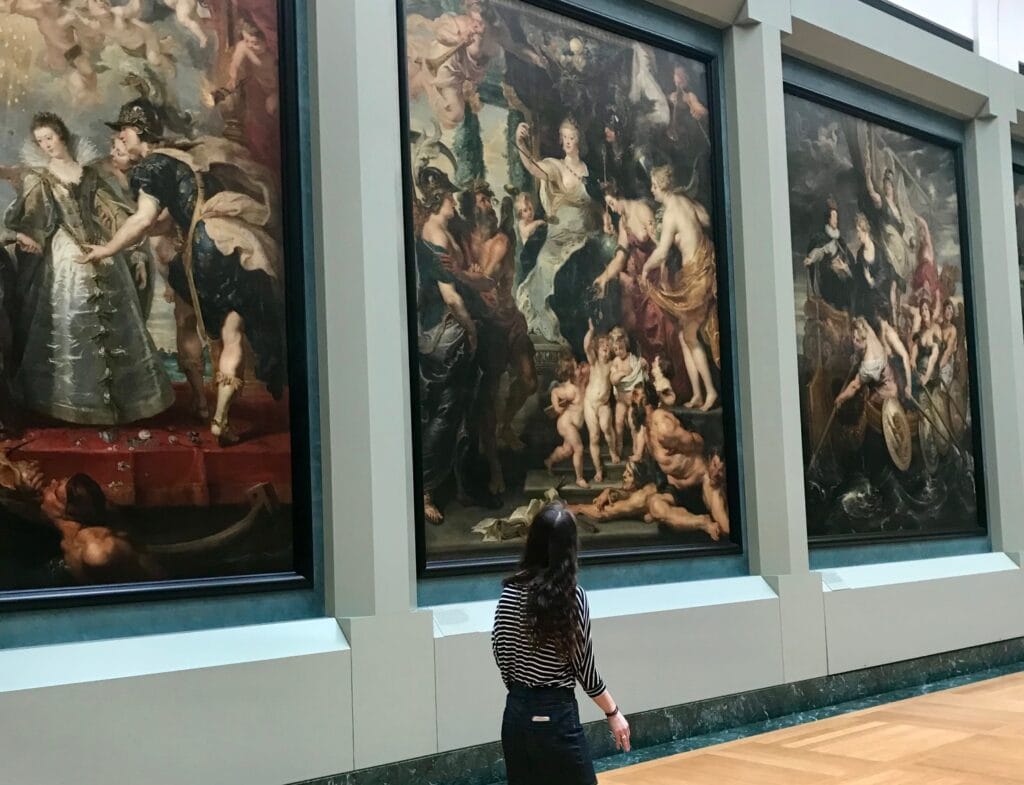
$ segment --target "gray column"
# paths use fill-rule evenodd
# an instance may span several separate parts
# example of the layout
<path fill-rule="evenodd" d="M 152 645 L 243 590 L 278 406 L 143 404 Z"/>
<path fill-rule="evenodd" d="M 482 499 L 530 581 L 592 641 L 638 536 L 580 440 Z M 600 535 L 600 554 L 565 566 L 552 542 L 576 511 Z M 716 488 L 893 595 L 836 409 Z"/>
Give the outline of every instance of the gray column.
<path fill-rule="evenodd" d="M 790 29 L 789 4 L 784 0 L 748 3 L 741 18 L 726 34 L 727 92 L 729 131 L 730 180 L 736 277 L 736 330 L 739 365 L 740 413 L 748 546 L 751 573 L 764 575 L 780 597 L 785 677 L 788 682 L 826 673 L 824 617 L 820 576 L 808 572 L 808 560 L 795 328 L 787 162 L 782 81 L 781 36 Z"/>
<path fill-rule="evenodd" d="M 319 0 L 315 27 L 318 97 L 314 168 L 319 172 L 318 236 L 321 394 L 323 423 L 327 590 L 330 611 L 339 619 L 352 647 L 355 767 L 360 768 L 437 751 L 432 614 L 415 610 L 416 596 L 409 366 L 406 307 L 396 11 L 395 3 L 374 0 Z"/>
<path fill-rule="evenodd" d="M 1024 348 L 1017 257 L 1010 123 L 1017 118 L 1013 83 L 1019 76 L 991 63 L 991 92 L 985 111 L 968 125 L 965 161 L 967 204 L 970 226 L 971 277 L 974 291 L 974 329 L 984 460 L 978 463 L 985 472 L 987 509 L 993 549 L 1007 552 L 1019 561 L 1024 545 L 1024 402 Z"/>
<path fill-rule="evenodd" d="M 806 572 L 808 565 L 803 487 L 803 464 L 797 368 L 785 124 L 782 87 L 781 32 L 779 24 L 746 22 L 732 27 L 726 34 L 726 92 L 729 115 L 730 196 L 732 203 L 736 297 L 736 332 L 739 366 L 740 415 L 747 522 L 747 544 L 752 572 L 767 574 Z"/>
<path fill-rule="evenodd" d="M 324 461 L 326 504 L 332 518 L 328 543 L 333 551 L 333 604 L 339 617 L 408 610 L 415 605 L 415 538 L 411 523 L 413 494 L 404 255 L 395 8 L 393 4 L 359 0 L 344 3 L 318 2 L 316 30 L 319 62 L 319 204 L 322 330 L 321 342 L 322 414 L 327 432 Z"/>

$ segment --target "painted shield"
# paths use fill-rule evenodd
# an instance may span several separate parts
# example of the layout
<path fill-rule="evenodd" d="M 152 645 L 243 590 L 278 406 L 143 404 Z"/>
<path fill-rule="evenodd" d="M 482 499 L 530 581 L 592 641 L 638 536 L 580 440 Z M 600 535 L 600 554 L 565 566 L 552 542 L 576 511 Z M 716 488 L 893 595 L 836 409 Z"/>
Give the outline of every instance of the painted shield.
<path fill-rule="evenodd" d="M 912 437 L 909 423 L 905 412 L 898 400 L 891 398 L 884 401 L 882 409 L 882 429 L 885 442 L 892 461 L 901 471 L 905 471 L 909 468 L 912 458 Z"/>

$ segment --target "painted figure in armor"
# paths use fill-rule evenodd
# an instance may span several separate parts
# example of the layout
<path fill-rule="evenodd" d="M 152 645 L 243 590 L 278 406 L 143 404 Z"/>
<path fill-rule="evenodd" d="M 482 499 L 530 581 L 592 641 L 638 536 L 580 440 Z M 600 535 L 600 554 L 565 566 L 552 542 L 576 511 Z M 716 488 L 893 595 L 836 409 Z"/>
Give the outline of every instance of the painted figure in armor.
<path fill-rule="evenodd" d="M 146 254 L 126 245 L 103 259 L 87 263 L 88 245 L 106 242 L 130 213 L 99 173 L 95 147 L 74 137 L 57 114 L 39 113 L 32 122 L 32 138 L 22 153 L 27 169 L 19 196 L 5 214 L 7 227 L 16 233 L 18 248 L 19 303 L 14 326 L 14 392 L 24 407 L 65 422 L 93 425 L 113 425 L 150 417 L 167 409 L 173 403 L 173 391 L 147 331 L 137 290 L 145 285 Z"/>

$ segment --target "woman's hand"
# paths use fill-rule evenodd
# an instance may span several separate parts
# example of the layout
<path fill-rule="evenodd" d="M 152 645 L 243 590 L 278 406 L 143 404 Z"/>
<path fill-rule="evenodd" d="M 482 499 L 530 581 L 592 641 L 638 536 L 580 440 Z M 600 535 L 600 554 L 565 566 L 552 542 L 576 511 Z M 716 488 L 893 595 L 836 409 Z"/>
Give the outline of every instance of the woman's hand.
<path fill-rule="evenodd" d="M 515 134 L 515 140 L 518 147 L 524 147 L 529 140 L 530 136 L 530 125 L 524 122 L 518 125 Z"/>
<path fill-rule="evenodd" d="M 608 718 L 608 722 L 611 733 L 616 745 L 616 749 L 626 752 L 630 752 L 630 730 L 629 723 L 621 712 L 617 711 L 613 716 Z"/>
<path fill-rule="evenodd" d="M 29 236 L 19 232 L 16 236 L 18 246 L 24 251 L 28 253 L 37 255 L 42 253 L 42 249 L 39 243 Z"/>
<path fill-rule="evenodd" d="M 91 245 L 86 245 L 87 252 L 76 261 L 80 264 L 86 264 L 98 262 L 112 255 L 105 246 Z"/>

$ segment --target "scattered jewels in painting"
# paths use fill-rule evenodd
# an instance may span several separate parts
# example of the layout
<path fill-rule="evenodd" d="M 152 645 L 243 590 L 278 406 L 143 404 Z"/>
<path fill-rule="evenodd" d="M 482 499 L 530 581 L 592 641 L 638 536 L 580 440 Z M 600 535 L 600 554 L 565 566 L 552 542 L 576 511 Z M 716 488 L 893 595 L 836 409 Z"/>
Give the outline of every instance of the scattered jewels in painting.
<path fill-rule="evenodd" d="M 285 279 L 301 269 L 284 255 L 281 204 L 281 168 L 278 0 L 1 0 L 0 16 L 0 199 L 4 206 L 0 239 L 0 591 L 72 588 L 85 585 L 264 574 L 293 571 L 292 487 L 288 360 L 285 336 Z"/>
<path fill-rule="evenodd" d="M 414 244 L 409 273 L 413 288 L 419 496 L 428 563 L 513 553 L 544 500 L 562 498 L 577 512 L 585 549 L 676 547 L 700 549 L 736 546 L 739 531 L 727 501 L 733 468 L 726 465 L 732 433 L 722 422 L 732 391 L 723 388 L 720 318 L 726 293 L 718 290 L 720 251 L 716 246 L 714 119 L 707 64 L 516 0 L 405 0 L 403 26 L 410 169 L 407 196 Z"/>
<path fill-rule="evenodd" d="M 798 350 L 808 529 L 811 538 L 899 537 L 983 530 L 978 508 L 969 329 L 957 180 L 961 177 L 955 149 L 865 119 L 796 94 L 785 95 Z"/>

